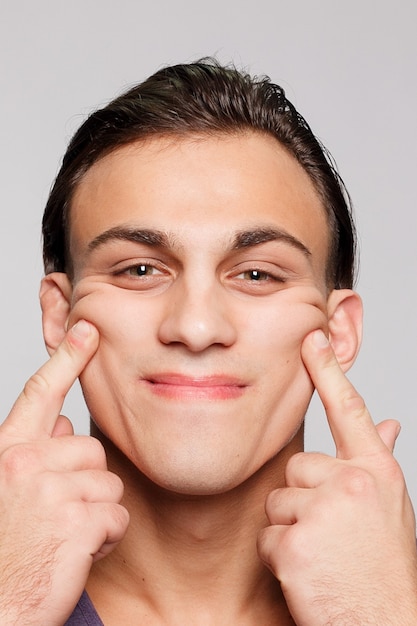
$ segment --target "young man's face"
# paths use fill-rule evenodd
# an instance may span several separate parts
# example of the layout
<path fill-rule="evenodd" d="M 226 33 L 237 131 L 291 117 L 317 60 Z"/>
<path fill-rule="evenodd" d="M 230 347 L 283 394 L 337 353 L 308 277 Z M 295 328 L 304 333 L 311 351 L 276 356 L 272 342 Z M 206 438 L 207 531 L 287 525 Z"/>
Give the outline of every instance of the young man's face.
<path fill-rule="evenodd" d="M 233 137 L 173 139 L 160 138 L 122 148 L 99 161 L 87 172 L 76 192 L 71 211 L 71 252 L 75 267 L 70 324 L 83 317 L 93 322 L 100 332 L 100 347 L 81 378 L 90 413 L 101 430 L 155 483 L 180 493 L 201 494 L 225 491 L 243 482 L 286 445 L 300 427 L 312 392 L 311 382 L 299 356 L 302 340 L 313 329 L 327 326 L 325 273 L 329 233 L 324 209 L 305 172 L 274 139 L 252 133 Z"/>

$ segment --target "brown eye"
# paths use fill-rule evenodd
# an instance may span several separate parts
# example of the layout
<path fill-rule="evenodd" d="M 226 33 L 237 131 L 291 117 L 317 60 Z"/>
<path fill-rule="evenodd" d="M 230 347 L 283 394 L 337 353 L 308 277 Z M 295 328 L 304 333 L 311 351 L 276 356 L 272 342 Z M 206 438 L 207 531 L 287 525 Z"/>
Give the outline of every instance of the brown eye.
<path fill-rule="evenodd" d="M 236 278 L 241 278 L 248 281 L 253 282 L 258 282 L 272 280 L 276 280 L 276 278 L 271 274 L 267 272 L 256 269 L 252 269 L 241 272 Z"/>
<path fill-rule="evenodd" d="M 287 281 L 286 276 L 279 272 L 277 267 L 273 267 L 270 272 L 268 267 L 258 267 L 248 264 L 245 269 L 239 267 L 234 269 L 230 276 L 230 285 L 240 291 L 256 296 L 272 294 L 282 289 Z"/>
<path fill-rule="evenodd" d="M 156 268 L 151 265 L 147 264 L 140 264 L 128 268 L 127 273 L 132 276 L 139 276 L 137 277 L 148 276 L 154 274 L 157 272 Z"/>
<path fill-rule="evenodd" d="M 271 276 L 265 272 L 264 272 L 257 270 L 249 270 L 251 271 L 244 272 L 244 276 L 250 280 L 255 281 L 260 281 L 269 279 Z"/>

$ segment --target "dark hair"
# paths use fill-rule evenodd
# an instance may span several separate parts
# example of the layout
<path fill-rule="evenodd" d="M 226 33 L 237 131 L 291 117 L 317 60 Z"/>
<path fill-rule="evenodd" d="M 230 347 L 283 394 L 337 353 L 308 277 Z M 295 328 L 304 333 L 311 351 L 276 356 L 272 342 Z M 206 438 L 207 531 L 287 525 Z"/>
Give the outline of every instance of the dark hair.
<path fill-rule="evenodd" d="M 331 239 L 327 271 L 328 285 L 338 288 L 351 287 L 354 281 L 356 240 L 349 196 L 328 152 L 313 134 L 308 124 L 286 97 L 283 89 L 272 83 L 268 77 L 252 77 L 232 67 L 224 67 L 212 59 L 205 59 L 195 63 L 178 65 L 161 69 L 142 83 L 134 87 L 88 117 L 71 140 L 47 202 L 43 219 L 44 264 L 46 273 L 57 271 L 72 273 L 72 263 L 69 257 L 67 236 L 70 204 L 77 184 L 88 169 L 97 161 L 119 147 L 154 136 L 232 134 L 249 131 L 269 134 L 276 138 L 302 166 L 310 178 L 327 212 Z"/>

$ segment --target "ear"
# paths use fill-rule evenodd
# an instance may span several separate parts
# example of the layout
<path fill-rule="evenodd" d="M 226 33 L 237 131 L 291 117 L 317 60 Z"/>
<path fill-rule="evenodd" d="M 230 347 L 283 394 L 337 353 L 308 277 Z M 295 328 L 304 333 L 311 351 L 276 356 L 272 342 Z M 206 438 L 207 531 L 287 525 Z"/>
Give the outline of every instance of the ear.
<path fill-rule="evenodd" d="M 42 320 L 44 340 L 49 355 L 52 355 L 65 336 L 67 328 L 67 322 L 71 307 L 72 286 L 68 277 L 65 273 L 54 272 L 44 277 L 41 282 L 40 293 L 40 301 L 42 312 Z"/>
<path fill-rule="evenodd" d="M 355 360 L 360 348 L 362 337 L 362 325 L 363 309 L 361 299 L 357 293 L 349 289 L 333 290 L 329 296 L 327 306 L 328 314 L 329 340 L 331 344 L 342 370 L 345 372 L 351 367 Z"/>

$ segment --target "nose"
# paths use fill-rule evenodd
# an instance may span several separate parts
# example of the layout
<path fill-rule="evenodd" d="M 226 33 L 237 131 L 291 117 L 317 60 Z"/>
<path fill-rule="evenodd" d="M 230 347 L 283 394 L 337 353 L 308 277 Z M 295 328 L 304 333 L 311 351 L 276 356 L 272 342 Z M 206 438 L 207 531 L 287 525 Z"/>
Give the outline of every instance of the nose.
<path fill-rule="evenodd" d="M 227 296 L 220 285 L 216 283 L 211 285 L 200 281 L 200 284 L 188 285 L 183 281 L 179 281 L 176 285 L 171 287 L 166 303 L 166 307 L 159 328 L 159 338 L 162 343 L 167 344 L 179 343 L 185 345 L 191 352 L 200 352 L 215 344 L 227 347 L 232 345 L 236 339 L 236 330 L 235 325 L 232 321 L 232 313 L 227 304 Z"/>

